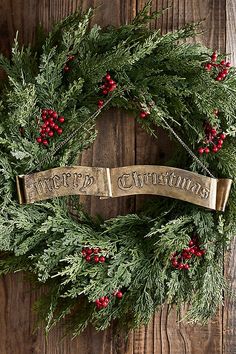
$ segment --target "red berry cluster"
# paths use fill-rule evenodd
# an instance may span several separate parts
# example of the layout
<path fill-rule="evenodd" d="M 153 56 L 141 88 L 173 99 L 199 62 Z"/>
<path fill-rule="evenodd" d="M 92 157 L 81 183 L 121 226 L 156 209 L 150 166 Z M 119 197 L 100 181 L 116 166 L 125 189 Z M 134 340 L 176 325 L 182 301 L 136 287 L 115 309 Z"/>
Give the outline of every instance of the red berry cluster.
<path fill-rule="evenodd" d="M 217 75 L 215 79 L 217 81 L 221 81 L 224 79 L 225 79 L 229 72 L 229 69 L 231 65 L 231 63 L 224 60 L 223 59 L 220 63 L 216 63 L 217 61 L 217 54 L 218 53 L 214 52 L 211 57 L 211 62 L 206 63 L 204 67 L 205 67 L 206 70 L 210 72 L 213 68 L 215 68 L 217 73 Z"/>
<path fill-rule="evenodd" d="M 97 309 L 99 309 L 106 308 L 108 305 L 110 301 L 109 297 L 107 296 L 103 296 L 105 297 L 102 297 L 96 300 L 95 302 Z M 115 292 L 114 291 L 113 296 L 114 296 L 119 299 L 120 299 L 124 296 L 123 295 L 122 291 L 119 290 Z"/>
<path fill-rule="evenodd" d="M 107 297 L 109 296 L 106 296 L 102 297 L 96 300 L 95 302 L 97 309 L 99 309 L 106 308 L 108 305 L 110 301 L 111 300 Z"/>
<path fill-rule="evenodd" d="M 208 154 L 210 152 L 216 153 L 221 149 L 225 139 L 226 139 L 226 135 L 224 133 L 220 132 L 219 132 L 208 123 L 206 123 L 204 127 L 205 135 L 205 139 L 204 141 L 205 147 L 199 147 L 198 151 L 201 156 L 204 153 Z"/>
<path fill-rule="evenodd" d="M 111 77 L 111 76 L 109 72 L 107 72 L 105 77 L 102 78 L 103 83 L 101 87 L 102 93 L 102 94 L 106 96 L 109 92 L 111 92 L 115 90 L 117 86 L 117 84 Z M 101 109 L 103 107 L 104 103 L 105 102 L 101 99 L 99 99 L 97 103 L 98 108 Z"/>
<path fill-rule="evenodd" d="M 36 139 L 39 144 L 41 143 L 46 146 L 50 143 L 48 139 L 52 138 L 54 136 L 55 132 L 59 135 L 63 134 L 63 129 L 57 124 L 62 123 L 60 124 L 64 123 L 65 119 L 63 116 L 58 116 L 57 112 L 51 109 L 43 109 L 41 113 L 41 117 L 43 122 L 44 123 L 40 125 L 40 136 L 36 138 Z"/>
<path fill-rule="evenodd" d="M 67 61 L 64 67 L 64 72 L 66 72 L 66 73 L 70 71 L 70 64 L 73 60 L 74 62 L 75 56 L 74 55 L 70 55 L 69 57 L 68 55 Z"/>
<path fill-rule="evenodd" d="M 115 90 L 117 86 L 117 84 L 111 77 L 110 73 L 108 72 L 107 71 L 105 78 L 104 76 L 102 80 L 103 82 L 103 83 L 101 87 L 102 93 L 102 94 L 106 96 L 109 92 L 111 92 Z"/>
<path fill-rule="evenodd" d="M 205 254 L 205 250 L 201 249 L 198 242 L 196 238 L 194 236 L 189 242 L 189 247 L 184 249 L 180 252 L 175 252 L 171 258 L 171 262 L 173 267 L 180 270 L 189 270 L 190 266 L 188 262 L 192 257 L 192 256 L 201 257 Z"/>
<path fill-rule="evenodd" d="M 146 111 L 141 111 L 139 116 L 140 116 L 141 119 L 144 119 L 148 117 L 150 113 Z"/>
<path fill-rule="evenodd" d="M 103 263 L 107 260 L 106 259 L 103 255 L 99 256 L 99 254 L 101 251 L 101 249 L 99 248 L 89 248 L 87 247 L 82 249 L 82 254 L 87 262 L 93 261 L 95 263 Z"/>

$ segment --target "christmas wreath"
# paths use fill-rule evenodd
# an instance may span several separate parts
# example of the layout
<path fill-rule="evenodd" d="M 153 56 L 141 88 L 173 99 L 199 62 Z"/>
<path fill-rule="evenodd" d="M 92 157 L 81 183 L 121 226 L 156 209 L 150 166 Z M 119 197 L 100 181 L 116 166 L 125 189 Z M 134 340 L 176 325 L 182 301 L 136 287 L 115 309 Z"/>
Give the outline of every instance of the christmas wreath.
<path fill-rule="evenodd" d="M 177 139 L 176 152 L 169 165 L 204 174 L 210 171 L 216 177 L 234 178 L 236 174 L 235 120 L 236 84 L 235 69 L 220 55 L 198 44 L 188 44 L 184 39 L 196 35 L 196 25 L 188 25 L 177 31 L 163 35 L 157 30 L 149 29 L 147 25 L 159 13 L 150 13 L 150 1 L 131 23 L 118 28 L 110 27 L 103 29 L 96 25 L 90 29 L 89 24 L 93 11 L 89 10 L 85 13 L 76 12 L 55 26 L 51 33 L 43 39 L 38 49 L 20 48 L 16 39 L 10 60 L 1 55 L 0 64 L 7 74 L 7 79 L 1 85 L 0 120 L 0 224 L 1 274 L 23 270 L 32 273 L 36 281 L 47 284 L 47 294 L 35 304 L 38 312 L 45 321 L 47 331 L 66 316 L 72 333 L 77 336 L 90 322 L 99 330 L 105 329 L 114 319 L 130 328 L 146 324 L 158 308 L 164 303 L 180 305 L 184 303 L 191 305 L 184 319 L 190 322 L 206 323 L 223 301 L 223 292 L 228 288 L 223 273 L 223 255 L 236 229 L 236 197 L 233 185 L 226 211 L 222 213 L 168 198 L 159 197 L 152 200 L 137 214 L 131 214 L 104 220 L 87 215 L 77 197 L 62 197 L 27 205 L 18 205 L 15 176 L 55 167 L 72 165 L 78 159 L 78 155 L 92 144 L 96 137 L 95 124 L 97 116 L 104 110 L 114 107 L 132 112 L 143 129 L 156 137 L 156 127 L 162 127 Z"/>

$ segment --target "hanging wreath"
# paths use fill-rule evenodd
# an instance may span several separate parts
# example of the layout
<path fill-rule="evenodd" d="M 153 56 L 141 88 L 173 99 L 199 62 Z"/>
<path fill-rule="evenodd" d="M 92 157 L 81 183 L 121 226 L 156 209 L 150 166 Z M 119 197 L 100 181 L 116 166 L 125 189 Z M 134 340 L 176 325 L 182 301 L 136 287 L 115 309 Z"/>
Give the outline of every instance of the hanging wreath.
<path fill-rule="evenodd" d="M 163 35 L 147 27 L 148 22 L 159 14 L 153 13 L 149 16 L 150 1 L 130 24 L 102 29 L 96 25 L 89 30 L 92 9 L 84 14 L 76 13 L 59 23 L 45 39 L 39 51 L 35 52 L 28 48 L 20 49 L 16 39 L 10 60 L 1 55 L 0 64 L 7 74 L 7 80 L 1 87 L 0 120 L 0 199 L 1 203 L 0 222 L 1 227 L 0 244 L 1 253 L 0 270 L 1 274 L 23 270 L 34 274 L 37 281 L 47 284 L 47 295 L 36 303 L 37 310 L 45 321 L 47 331 L 67 315 L 72 333 L 77 336 L 90 322 L 99 330 L 105 329 L 115 318 L 130 328 L 146 324 L 158 308 L 164 303 L 180 305 L 184 303 L 191 305 L 185 317 L 186 321 L 205 323 L 213 315 L 223 300 L 223 291 L 228 289 L 223 274 L 223 255 L 236 228 L 236 197 L 233 185 L 225 212 L 214 211 L 178 200 L 162 197 L 151 200 L 140 213 L 120 216 L 107 220 L 95 219 L 86 214 L 79 202 L 79 196 L 54 198 L 29 204 L 19 205 L 16 188 L 16 176 L 76 164 L 78 155 L 91 145 L 96 137 L 95 124 L 97 116 L 104 110 L 112 108 L 127 110 L 136 116 L 139 124 L 152 135 L 156 136 L 156 127 L 162 127 L 177 139 L 176 152 L 168 165 L 217 178 L 232 178 L 236 175 L 235 118 L 236 86 L 235 70 L 224 58 L 197 44 L 186 44 L 184 39 L 196 35 L 195 25 L 188 25 L 177 31 Z"/>

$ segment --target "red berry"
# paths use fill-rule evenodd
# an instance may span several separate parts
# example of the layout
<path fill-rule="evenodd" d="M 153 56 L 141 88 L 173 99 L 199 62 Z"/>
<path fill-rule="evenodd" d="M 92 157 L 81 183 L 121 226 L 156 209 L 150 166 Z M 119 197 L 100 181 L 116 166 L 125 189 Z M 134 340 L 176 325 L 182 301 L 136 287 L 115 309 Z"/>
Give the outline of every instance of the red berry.
<path fill-rule="evenodd" d="M 221 71 L 219 75 L 223 80 L 225 78 L 227 74 L 226 75 L 223 71 L 222 72 Z"/>
<path fill-rule="evenodd" d="M 87 248 L 86 251 L 87 254 L 90 255 L 94 252 L 93 251 L 91 248 Z"/>
<path fill-rule="evenodd" d="M 191 248 L 189 252 L 193 254 L 195 254 L 195 249 L 193 248 Z"/>
<path fill-rule="evenodd" d="M 110 81 L 109 79 L 109 85 L 113 85 L 117 83 L 115 81 L 111 79 Z"/>
<path fill-rule="evenodd" d="M 190 268 L 189 264 L 184 264 L 184 269 L 189 270 Z"/>
<path fill-rule="evenodd" d="M 220 133 L 220 137 L 223 141 L 224 140 L 226 139 L 226 135 L 222 133 L 221 135 Z"/>
<path fill-rule="evenodd" d="M 141 112 L 140 113 L 140 118 L 142 118 L 142 119 L 147 117 L 148 113 L 143 111 Z"/>
<path fill-rule="evenodd" d="M 215 80 L 217 81 L 221 81 L 222 79 L 222 77 L 218 75 Z"/>
<path fill-rule="evenodd" d="M 224 143 L 223 139 L 219 139 L 218 142 L 219 145 L 222 145 Z"/>
<path fill-rule="evenodd" d="M 36 139 L 38 143 L 42 143 L 42 137 L 37 137 Z"/>
<path fill-rule="evenodd" d="M 114 84 L 109 87 L 109 91 L 111 92 L 115 90 L 117 86 L 115 82 Z"/>
<path fill-rule="evenodd" d="M 217 133 L 217 130 L 213 128 L 212 130 L 211 128 L 211 133 L 214 137 Z"/>
<path fill-rule="evenodd" d="M 191 248 L 194 244 L 194 241 L 192 240 L 189 241 L 189 245 Z M 190 251 L 190 250 L 189 249 L 189 251 Z"/>
<path fill-rule="evenodd" d="M 102 297 L 99 299 L 100 303 L 104 302 L 104 301 L 106 297 Z"/>
<path fill-rule="evenodd" d="M 103 263 L 105 262 L 106 258 L 104 256 L 100 256 L 99 259 L 100 262 Z"/>
<path fill-rule="evenodd" d="M 94 254 L 98 254 L 100 252 L 100 248 L 94 248 L 93 252 Z"/>
<path fill-rule="evenodd" d="M 104 308 L 107 307 L 110 301 L 109 298 L 105 297 L 104 301 L 103 302 L 103 306 Z"/>
<path fill-rule="evenodd" d="M 205 69 L 209 71 L 211 70 L 212 66 L 212 64 L 211 63 L 207 63 L 206 65 L 205 63 Z"/>
<path fill-rule="evenodd" d="M 178 267 L 178 269 L 183 269 L 184 268 L 184 264 L 182 263 L 180 263 Z"/>
<path fill-rule="evenodd" d="M 172 263 L 173 267 L 177 267 L 178 265 L 178 261 L 177 260 L 173 260 Z"/>
<path fill-rule="evenodd" d="M 218 152 L 218 147 L 216 146 L 215 145 L 212 149 L 213 152 L 216 153 Z"/>
<path fill-rule="evenodd" d="M 116 296 L 117 298 L 121 299 L 123 297 L 123 293 L 121 291 L 117 291 Z"/>
<path fill-rule="evenodd" d="M 99 108 L 100 108 L 104 105 L 104 101 L 102 100 L 98 100 L 98 104 L 97 102 Z"/>
<path fill-rule="evenodd" d="M 47 126 L 45 130 L 47 133 L 50 132 L 50 127 Z"/>
<path fill-rule="evenodd" d="M 212 61 L 214 61 L 215 62 L 217 58 L 217 53 L 215 52 L 214 51 L 211 57 Z"/>
<path fill-rule="evenodd" d="M 43 145 L 47 146 L 48 144 L 48 140 L 45 139 L 42 141 Z"/>
<path fill-rule="evenodd" d="M 221 72 L 226 75 L 229 73 L 229 70 L 227 69 L 225 69 Z"/>
<path fill-rule="evenodd" d="M 48 112 L 48 113 L 50 116 L 55 112 L 51 109 L 49 109 Z"/>
<path fill-rule="evenodd" d="M 48 110 L 47 109 L 43 109 L 41 114 L 42 116 L 46 116 L 48 114 Z"/>
<path fill-rule="evenodd" d="M 102 89 L 102 94 L 105 95 L 107 95 L 108 92 L 105 88 L 103 91 Z"/>
<path fill-rule="evenodd" d="M 231 63 L 229 62 L 227 62 L 226 65 L 226 67 L 229 67 L 227 68 L 231 67 Z"/>
<path fill-rule="evenodd" d="M 202 256 L 202 252 L 200 251 L 198 251 L 194 254 L 198 257 L 201 257 Z"/>
<path fill-rule="evenodd" d="M 60 129 L 59 128 L 59 127 L 56 123 L 54 126 L 55 131 L 56 130 Z"/>
<path fill-rule="evenodd" d="M 210 150 L 207 146 L 204 150 L 207 155 L 210 151 Z"/>
<path fill-rule="evenodd" d="M 105 78 L 108 82 L 111 78 L 110 73 L 109 75 L 108 71 L 105 77 Z"/>
<path fill-rule="evenodd" d="M 65 67 L 64 65 L 64 72 L 67 72 L 65 73 L 69 72 L 70 68 L 66 65 Z"/>
<path fill-rule="evenodd" d="M 88 254 L 85 258 L 86 261 L 89 262 L 91 261 L 91 256 L 89 255 Z"/>
<path fill-rule="evenodd" d="M 55 123 L 54 122 L 50 122 L 50 127 L 53 128 L 55 127 Z"/>
<path fill-rule="evenodd" d="M 67 61 L 72 61 L 76 58 L 75 57 L 74 55 L 70 55 L 70 57 L 69 55 Z"/>
<path fill-rule="evenodd" d="M 45 121 L 47 119 L 47 115 L 43 115 L 41 116 L 43 121 Z"/>
<path fill-rule="evenodd" d="M 60 123 L 64 123 L 65 119 L 63 116 L 60 116 L 58 119 L 58 120 Z"/>
<path fill-rule="evenodd" d="M 57 131 L 57 132 L 60 136 L 63 132 L 63 129 L 62 128 L 58 128 Z"/>
<path fill-rule="evenodd" d="M 99 256 L 94 256 L 94 258 L 93 258 L 95 263 L 98 263 L 99 261 Z"/>
<path fill-rule="evenodd" d="M 54 132 L 53 131 L 49 131 L 48 134 L 49 137 L 53 137 L 54 136 Z"/>
<path fill-rule="evenodd" d="M 53 119 L 57 119 L 58 118 L 58 114 L 54 111 L 51 115 Z"/>
<path fill-rule="evenodd" d="M 225 60 L 223 60 L 219 63 L 224 66 L 226 64 Z"/>
<path fill-rule="evenodd" d="M 204 148 L 201 147 L 198 149 L 198 152 L 201 156 L 204 152 Z"/>

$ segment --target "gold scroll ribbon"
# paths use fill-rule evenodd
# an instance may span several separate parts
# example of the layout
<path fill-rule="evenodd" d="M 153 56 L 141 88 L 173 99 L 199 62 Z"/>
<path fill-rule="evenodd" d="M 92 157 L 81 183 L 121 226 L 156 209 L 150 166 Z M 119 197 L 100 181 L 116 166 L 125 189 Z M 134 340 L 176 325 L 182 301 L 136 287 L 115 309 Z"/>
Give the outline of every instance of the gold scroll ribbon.
<path fill-rule="evenodd" d="M 149 194 L 169 197 L 185 201 L 211 209 L 224 211 L 229 196 L 232 180 L 228 179 L 220 179 L 212 178 L 188 171 L 176 168 L 163 166 L 143 165 L 128 166 L 115 168 L 90 167 L 82 166 L 60 167 L 27 175 L 17 176 L 17 190 L 20 204 L 26 204 L 61 196 L 72 195 L 94 195 L 102 198 L 117 197 L 140 194 Z"/>

